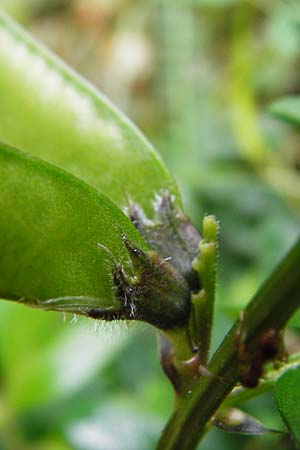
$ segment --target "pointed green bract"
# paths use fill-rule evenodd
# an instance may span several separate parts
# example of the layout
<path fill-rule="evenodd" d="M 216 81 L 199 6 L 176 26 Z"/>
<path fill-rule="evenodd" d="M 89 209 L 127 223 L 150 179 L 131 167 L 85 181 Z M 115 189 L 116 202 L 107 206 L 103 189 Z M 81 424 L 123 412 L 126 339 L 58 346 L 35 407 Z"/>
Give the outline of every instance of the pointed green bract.
<path fill-rule="evenodd" d="M 289 123 L 298 126 L 300 125 L 300 96 L 293 97 L 285 97 L 276 101 L 272 103 L 269 109 L 272 115 Z"/>
<path fill-rule="evenodd" d="M 275 387 L 275 398 L 278 409 L 286 425 L 298 448 L 300 447 L 300 369 L 291 369 L 283 374 L 278 380 Z"/>
<path fill-rule="evenodd" d="M 230 408 L 226 409 L 222 409 L 214 416 L 213 420 L 213 424 L 221 429 L 226 432 L 234 434 L 248 435 L 257 436 L 272 433 L 280 433 L 280 431 L 274 430 L 266 427 L 259 421 L 254 417 L 246 413 L 239 409 L 235 408 Z"/>
<path fill-rule="evenodd" d="M 181 208 L 181 200 L 176 186 L 159 157 L 150 144 L 128 119 L 119 112 L 106 98 L 75 72 L 32 38 L 21 28 L 5 15 L 0 13 L 0 139 L 65 169 L 97 188 L 121 207 L 127 206 L 129 199 L 140 206 L 149 217 L 153 216 L 153 202 L 157 194 L 167 191 L 174 197 L 175 204 Z"/>
<path fill-rule="evenodd" d="M 130 256 L 122 238 L 124 235 L 133 244 L 146 251 L 146 245 L 127 217 L 112 203 L 93 188 L 71 175 L 44 162 L 0 144 L 0 298 L 16 300 L 45 308 L 86 313 L 86 308 L 98 308 L 117 312 L 121 306 L 120 299 L 116 299 L 116 291 L 112 278 L 112 269 L 121 262 L 122 266 L 132 272 Z"/>

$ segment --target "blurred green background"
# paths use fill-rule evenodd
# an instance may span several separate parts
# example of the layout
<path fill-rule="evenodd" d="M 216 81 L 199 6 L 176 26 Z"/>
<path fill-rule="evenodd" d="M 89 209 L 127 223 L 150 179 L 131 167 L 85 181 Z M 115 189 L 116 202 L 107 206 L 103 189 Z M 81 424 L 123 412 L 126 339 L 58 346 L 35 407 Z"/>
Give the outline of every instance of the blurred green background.
<path fill-rule="evenodd" d="M 300 94 L 300 2 L 296 0 L 168 0 L 0 0 L 0 6 L 110 97 L 142 130 L 154 144 L 177 180 L 184 197 L 187 212 L 199 228 L 204 213 L 215 213 L 221 223 L 217 310 L 214 338 L 215 347 L 243 306 L 299 233 L 300 197 L 300 130 L 277 120 L 268 112 L 269 104 L 282 96 Z M 156 352 L 156 340 L 154 330 L 148 325 L 103 324 L 53 313 L 36 311 L 3 302 L 0 307 L 0 450 L 152 450 L 163 426 L 172 411 L 172 391 L 160 368 Z M 287 439 L 275 437 L 235 437 L 213 429 L 200 446 L 204 450 L 248 449 L 294 448 Z M 270 394 L 242 406 L 270 427 L 283 429 Z M 292 319 L 286 342 L 293 351 L 300 350 L 300 313 Z"/>

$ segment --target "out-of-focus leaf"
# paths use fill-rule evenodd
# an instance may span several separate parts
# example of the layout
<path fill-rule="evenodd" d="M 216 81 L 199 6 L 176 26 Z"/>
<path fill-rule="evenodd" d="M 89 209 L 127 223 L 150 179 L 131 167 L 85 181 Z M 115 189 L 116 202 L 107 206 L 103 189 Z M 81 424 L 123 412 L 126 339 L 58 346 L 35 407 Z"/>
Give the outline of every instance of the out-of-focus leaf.
<path fill-rule="evenodd" d="M 278 100 L 272 103 L 269 109 L 272 115 L 276 117 L 294 125 L 300 125 L 300 96 L 293 97 L 286 97 Z"/>
<path fill-rule="evenodd" d="M 147 215 L 153 215 L 153 203 L 157 194 L 167 191 L 172 195 L 177 206 L 182 205 L 177 188 L 156 152 L 144 137 L 127 118 L 114 107 L 104 95 L 100 93 L 71 69 L 32 38 L 28 34 L 5 15 L 0 14 L 0 139 L 10 144 L 23 149 L 67 170 L 97 188 L 121 207 L 127 206 L 129 198 L 143 208 Z"/>
<path fill-rule="evenodd" d="M 5 11 L 6 13 L 11 15 L 17 19 L 20 20 L 24 20 L 24 18 L 27 18 L 28 14 L 28 3 L 21 0 L 1 0 L 1 10 Z"/>
<path fill-rule="evenodd" d="M 157 356 L 156 340 L 152 329 L 145 330 L 143 325 L 131 327 L 131 330 L 119 334 L 116 329 L 116 324 L 109 326 L 100 327 L 98 336 L 88 337 L 89 332 L 85 327 L 78 331 L 79 324 L 70 326 L 77 334 L 71 333 L 65 346 L 62 340 L 56 345 L 61 357 L 65 356 L 64 367 L 61 367 L 62 361 L 54 364 L 55 378 L 51 384 L 58 385 L 52 394 L 51 401 L 46 401 L 41 405 L 35 405 L 26 411 L 23 407 L 20 424 L 23 432 L 28 439 L 32 436 L 44 436 L 50 433 L 60 435 L 69 423 L 85 421 L 87 417 L 98 411 L 100 405 L 105 411 L 113 396 L 118 399 L 122 398 L 123 406 L 125 401 L 130 409 L 134 409 L 135 413 L 147 414 L 153 417 L 157 416 L 161 421 L 166 420 L 170 412 L 170 407 L 173 393 L 167 381 L 161 380 L 161 368 Z M 95 355 L 94 370 L 86 356 L 82 357 L 84 349 L 77 346 L 80 339 L 82 346 L 86 348 L 86 352 Z M 82 371 L 88 371 L 87 376 L 82 377 Z M 79 368 L 81 360 L 84 367 Z M 143 339 L 140 339 L 142 329 Z M 84 318 L 78 322 L 85 322 Z"/>
<path fill-rule="evenodd" d="M 104 377 L 102 373 L 108 365 L 113 363 L 115 359 L 120 358 L 129 346 L 133 347 L 134 338 L 137 333 L 138 327 L 133 327 L 129 330 L 120 332 L 121 324 L 118 324 L 119 332 L 116 332 L 116 324 L 112 323 L 106 323 L 105 326 L 96 324 L 97 333 L 87 329 L 86 319 L 82 319 L 74 326 L 66 327 L 65 332 L 60 337 L 55 346 L 53 344 L 51 351 L 52 355 L 51 360 L 51 364 L 55 372 L 55 395 L 52 396 L 52 400 L 56 397 L 60 403 L 63 396 L 65 403 L 67 403 L 66 398 L 75 397 L 79 397 L 79 392 L 84 392 L 85 402 L 89 400 L 89 393 L 90 385 L 98 382 L 97 389 L 100 394 L 101 386 Z M 99 399 L 92 395 L 92 401 L 98 405 Z M 127 327 L 124 323 L 123 327 Z M 56 419 L 58 415 L 56 411 Z"/>
<path fill-rule="evenodd" d="M 98 192 L 73 176 L 63 171 L 23 153 L 7 147 L 2 144 L 0 150 L 0 297 L 7 298 L 42 307 L 86 314 L 88 308 L 97 308 L 114 311 L 120 309 L 120 302 L 116 299 L 112 278 L 112 270 L 116 261 L 122 262 L 127 268 L 130 264 L 129 255 L 121 237 L 123 233 L 132 242 L 140 248 L 146 249 L 146 245 L 132 224 L 118 208 Z"/>
<path fill-rule="evenodd" d="M 236 3 L 237 0 L 192 0 L 189 2 L 193 5 L 203 6 L 222 7 Z"/>
<path fill-rule="evenodd" d="M 287 427 L 298 448 L 300 445 L 300 368 L 296 369 L 292 369 L 284 373 L 278 380 L 276 384 L 274 393 L 277 407 Z"/>
<path fill-rule="evenodd" d="M 149 414 L 142 413 L 136 410 L 130 401 L 126 404 L 114 401 L 105 405 L 105 408 L 98 409 L 92 416 L 84 420 L 75 422 L 70 425 L 66 431 L 66 435 L 67 439 L 76 450 L 120 450 L 149 450 L 153 449 L 163 423 L 159 418 Z"/>
<path fill-rule="evenodd" d="M 11 406 L 14 411 L 20 411 L 28 408 L 33 407 L 41 402 L 50 401 L 54 395 L 54 385 L 53 381 L 56 367 L 53 367 L 49 358 L 49 353 L 58 340 L 60 335 L 67 326 L 64 325 L 59 314 L 52 313 L 44 314 L 43 311 L 35 311 L 28 308 L 24 308 L 17 304 L 1 301 L 1 307 L 0 330 L 0 349 L 1 379 L 5 384 L 5 392 Z"/>
<path fill-rule="evenodd" d="M 218 412 L 213 419 L 214 425 L 229 433 L 239 434 L 246 435 L 262 435 L 272 433 L 277 433 L 279 431 L 266 428 L 263 424 L 253 417 L 236 408 L 231 408 Z"/>
<path fill-rule="evenodd" d="M 32 449 L 33 450 L 75 450 L 65 442 L 65 439 L 61 438 L 57 438 L 52 437 L 54 438 L 49 438 L 42 442 L 38 442 L 38 444 L 31 447 Z"/>

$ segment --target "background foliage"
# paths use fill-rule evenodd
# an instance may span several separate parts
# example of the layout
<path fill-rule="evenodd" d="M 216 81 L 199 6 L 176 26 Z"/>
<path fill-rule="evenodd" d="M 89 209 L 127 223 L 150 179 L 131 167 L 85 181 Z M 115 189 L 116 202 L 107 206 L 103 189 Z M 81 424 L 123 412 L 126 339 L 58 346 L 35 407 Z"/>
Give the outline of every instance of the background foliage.
<path fill-rule="evenodd" d="M 177 180 L 185 198 L 186 210 L 196 224 L 200 224 L 204 213 L 215 213 L 221 222 L 221 236 L 216 320 L 214 341 L 216 345 L 238 312 L 298 234 L 300 206 L 300 136 L 296 126 L 282 123 L 269 113 L 270 104 L 282 96 L 300 94 L 299 72 L 300 64 L 300 4 L 295 0 L 192 0 L 179 2 L 111 0 L 0 0 L 0 6 L 100 88 L 134 120 L 160 152 Z M 3 302 L 0 307 L 0 450 L 68 450 L 109 450 L 118 449 L 151 450 L 172 408 L 172 391 L 159 366 L 154 333 L 150 326 L 100 325 L 91 321 L 69 317 L 64 321 L 59 313 L 43 313 Z M 285 438 L 278 444 L 278 435 L 257 438 L 232 437 L 214 429 L 202 443 L 201 449 L 270 448 L 276 443 L 281 448 L 294 448 Z M 282 429 L 283 425 L 273 406 L 273 399 L 269 395 L 245 404 L 245 410 L 254 413 L 269 427 Z M 290 349 L 299 350 L 299 313 L 292 320 L 286 339 Z"/>

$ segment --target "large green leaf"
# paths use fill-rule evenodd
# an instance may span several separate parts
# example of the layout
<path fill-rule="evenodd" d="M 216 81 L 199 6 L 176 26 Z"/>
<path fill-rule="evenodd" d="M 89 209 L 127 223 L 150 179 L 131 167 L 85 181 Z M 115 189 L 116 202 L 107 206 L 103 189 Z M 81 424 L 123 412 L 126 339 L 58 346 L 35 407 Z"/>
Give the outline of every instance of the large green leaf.
<path fill-rule="evenodd" d="M 112 271 L 114 259 L 118 262 L 122 261 L 123 265 L 130 264 L 130 258 L 121 237 L 123 232 L 131 242 L 146 250 L 145 245 L 137 231 L 123 213 L 106 198 L 80 180 L 48 164 L 0 144 L 0 295 L 4 298 L 21 299 L 39 302 L 44 300 L 68 296 L 76 296 L 80 305 L 70 303 L 70 310 L 76 312 L 79 306 L 84 306 L 81 296 L 88 298 L 88 307 L 119 308 L 112 285 Z"/>
<path fill-rule="evenodd" d="M 300 369 L 291 369 L 283 374 L 278 380 L 275 387 L 275 398 L 278 409 L 282 417 L 298 448 L 300 447 Z"/>
<path fill-rule="evenodd" d="M 0 297 L 19 301 L 43 308 L 82 313 L 94 318 L 120 318 L 144 320 L 163 328 L 167 328 L 186 320 L 188 309 L 188 289 L 185 281 L 170 264 L 163 260 L 154 252 L 148 252 L 145 242 L 128 218 L 108 199 L 87 184 L 64 171 L 24 153 L 9 148 L 1 144 L 0 149 Z"/>
<path fill-rule="evenodd" d="M 269 109 L 272 115 L 276 117 L 294 125 L 300 125 L 300 96 L 293 97 L 286 97 L 275 101 L 271 105 Z"/>
<path fill-rule="evenodd" d="M 121 207 L 126 206 L 129 198 L 143 208 L 148 216 L 153 216 L 153 202 L 157 194 L 167 191 L 173 196 L 178 207 L 182 204 L 175 184 L 153 148 L 134 125 L 111 104 L 107 98 L 45 48 L 38 43 L 4 14 L 0 14 L 0 139 L 65 169 L 97 188 Z"/>

